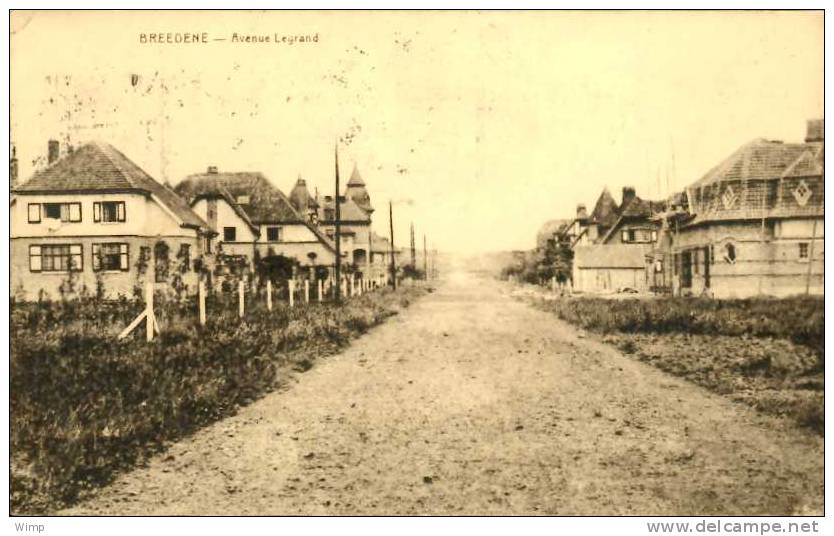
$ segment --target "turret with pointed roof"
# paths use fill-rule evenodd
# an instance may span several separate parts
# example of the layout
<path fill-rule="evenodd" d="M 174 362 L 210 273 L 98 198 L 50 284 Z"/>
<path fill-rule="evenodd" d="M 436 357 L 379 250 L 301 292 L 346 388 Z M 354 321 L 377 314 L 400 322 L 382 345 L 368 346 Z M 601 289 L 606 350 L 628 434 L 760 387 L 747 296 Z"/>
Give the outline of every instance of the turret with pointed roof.
<path fill-rule="evenodd" d="M 369 214 L 373 213 L 374 210 L 371 204 L 371 201 L 363 180 L 358 170 L 358 166 L 354 164 L 354 169 L 348 182 L 345 194 L 346 197 L 351 199 L 363 210 Z"/>
<path fill-rule="evenodd" d="M 317 208 L 317 203 L 314 197 L 310 195 L 306 185 L 306 181 L 299 175 L 296 183 L 290 193 L 289 198 L 291 204 L 300 214 L 306 214 L 311 209 Z"/>

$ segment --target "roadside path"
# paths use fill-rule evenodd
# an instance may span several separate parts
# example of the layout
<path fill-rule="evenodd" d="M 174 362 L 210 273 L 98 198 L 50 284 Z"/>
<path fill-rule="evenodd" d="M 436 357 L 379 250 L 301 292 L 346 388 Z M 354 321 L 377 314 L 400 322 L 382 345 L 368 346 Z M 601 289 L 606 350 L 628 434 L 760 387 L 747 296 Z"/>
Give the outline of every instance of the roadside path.
<path fill-rule="evenodd" d="M 240 410 L 239 414 L 208 427 L 170 447 L 144 467 L 122 476 L 92 499 L 60 514 L 154 515 L 211 514 L 242 515 L 382 515 L 387 514 L 574 515 L 821 514 L 823 498 L 823 440 L 784 421 L 771 418 L 622 355 L 549 315 L 512 300 L 501 284 L 454 273 L 440 288 L 356 341 L 342 353 L 320 361 L 288 386 Z"/>

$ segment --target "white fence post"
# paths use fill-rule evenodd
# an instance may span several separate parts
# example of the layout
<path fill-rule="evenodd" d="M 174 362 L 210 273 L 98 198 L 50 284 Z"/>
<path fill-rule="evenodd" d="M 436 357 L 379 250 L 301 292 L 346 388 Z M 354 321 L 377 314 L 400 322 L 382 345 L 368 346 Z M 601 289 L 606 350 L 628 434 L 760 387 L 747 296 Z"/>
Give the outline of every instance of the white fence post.
<path fill-rule="evenodd" d="M 239 305 L 239 317 L 242 318 L 244 317 L 245 305 L 244 288 L 244 284 L 243 280 L 240 280 L 238 285 Z"/>
<path fill-rule="evenodd" d="M 153 284 L 149 282 L 146 285 L 146 339 L 149 343 L 153 340 L 155 320 L 153 316 L 153 298 L 154 300 Z"/>
<path fill-rule="evenodd" d="M 267 280 L 267 306 L 269 311 L 272 311 L 272 285 L 271 280 Z"/>
<path fill-rule="evenodd" d="M 291 307 L 295 306 L 294 305 L 294 298 L 295 282 L 292 278 L 288 282 L 289 305 Z"/>
<path fill-rule="evenodd" d="M 205 283 L 202 281 L 200 281 L 198 287 L 199 318 L 200 325 L 205 325 L 206 321 L 205 296 Z"/>

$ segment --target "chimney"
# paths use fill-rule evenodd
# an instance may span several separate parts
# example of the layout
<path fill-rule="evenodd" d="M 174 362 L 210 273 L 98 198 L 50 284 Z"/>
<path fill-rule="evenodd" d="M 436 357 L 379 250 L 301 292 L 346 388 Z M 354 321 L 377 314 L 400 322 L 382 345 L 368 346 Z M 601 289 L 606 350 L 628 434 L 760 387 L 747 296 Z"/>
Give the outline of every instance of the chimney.
<path fill-rule="evenodd" d="M 18 160 L 16 156 L 16 147 L 12 143 L 10 154 L 10 186 L 12 190 L 17 186 L 18 174 Z"/>
<path fill-rule="evenodd" d="M 813 119 L 807 121 L 807 126 L 805 142 L 807 143 L 818 142 L 824 142 L 824 119 Z"/>
<path fill-rule="evenodd" d="M 208 166 L 207 170 L 207 174 L 218 174 L 218 167 L 216 166 Z"/>
<path fill-rule="evenodd" d="M 48 164 L 50 165 L 59 159 L 60 153 L 60 146 L 58 140 L 48 140 Z"/>
<path fill-rule="evenodd" d="M 622 188 L 622 202 L 620 208 L 626 207 L 636 196 L 636 192 L 634 187 L 627 186 Z"/>
<path fill-rule="evenodd" d="M 581 220 L 583 219 L 587 219 L 588 217 L 586 206 L 583 204 L 578 204 L 576 210 L 576 218 Z"/>

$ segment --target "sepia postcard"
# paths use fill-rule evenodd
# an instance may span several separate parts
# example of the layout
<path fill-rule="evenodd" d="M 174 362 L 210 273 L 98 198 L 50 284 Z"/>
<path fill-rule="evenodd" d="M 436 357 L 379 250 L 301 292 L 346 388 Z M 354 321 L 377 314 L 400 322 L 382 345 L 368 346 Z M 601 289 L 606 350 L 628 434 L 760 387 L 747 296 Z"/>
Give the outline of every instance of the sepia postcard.
<path fill-rule="evenodd" d="M 598 530 L 619 531 L 617 517 L 629 518 L 628 533 L 821 533 L 824 512 L 824 11 L 188 11 L 10 10 L 9 235 L 9 527 L 15 532 L 62 532 L 58 524 L 117 516 L 149 517 L 266 516 L 511 516 L 608 523 Z"/>

